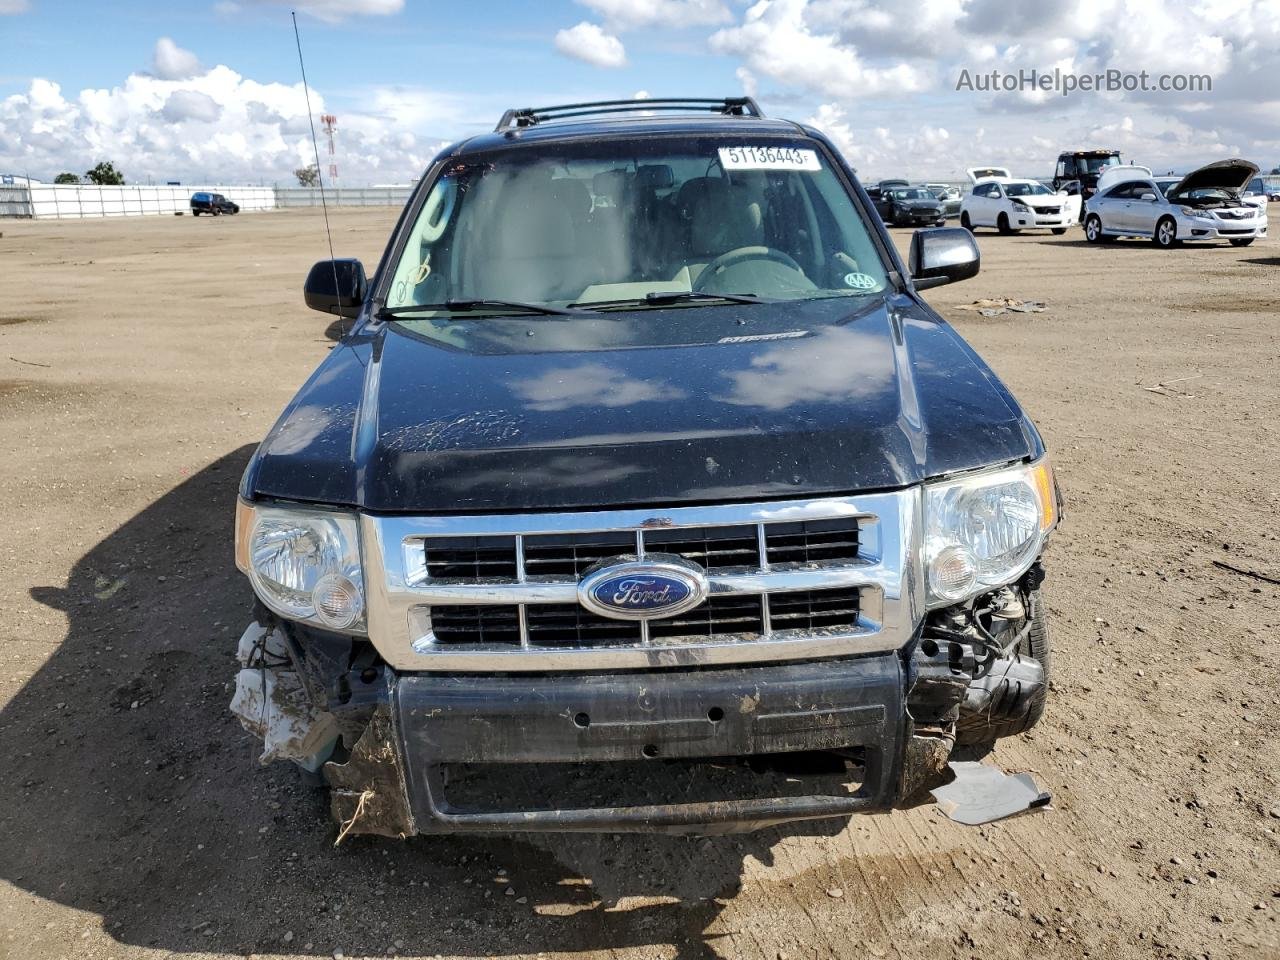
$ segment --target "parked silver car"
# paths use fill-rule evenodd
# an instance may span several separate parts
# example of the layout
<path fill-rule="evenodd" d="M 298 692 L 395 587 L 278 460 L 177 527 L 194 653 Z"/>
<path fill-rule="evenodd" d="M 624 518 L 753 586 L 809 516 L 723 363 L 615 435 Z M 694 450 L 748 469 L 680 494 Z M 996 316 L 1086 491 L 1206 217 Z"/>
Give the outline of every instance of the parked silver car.
<path fill-rule="evenodd" d="M 1087 241 L 1098 244 L 1119 237 L 1147 237 L 1164 249 L 1186 241 L 1228 240 L 1233 246 L 1247 246 L 1267 233 L 1267 211 L 1240 196 L 1250 180 L 1258 174 L 1258 166 L 1239 158 L 1207 164 L 1173 183 L 1167 178 L 1153 178 L 1145 168 L 1127 168 L 1135 172 L 1100 182 L 1099 192 L 1087 201 L 1084 224 Z"/>

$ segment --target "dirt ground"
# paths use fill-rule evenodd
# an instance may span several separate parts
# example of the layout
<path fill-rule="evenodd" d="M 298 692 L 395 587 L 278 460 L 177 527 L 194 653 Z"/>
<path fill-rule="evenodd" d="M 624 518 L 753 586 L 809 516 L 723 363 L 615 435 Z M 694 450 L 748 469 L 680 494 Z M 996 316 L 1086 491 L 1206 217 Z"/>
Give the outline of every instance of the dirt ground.
<path fill-rule="evenodd" d="M 325 249 L 319 213 L 295 211 L 222 218 L 0 223 L 0 427 L 2 711 L 0 722 L 0 956 L 24 960 L 189 956 L 604 956 L 626 958 L 1280 957 L 1280 608 L 1277 473 L 1280 469 L 1280 258 L 1275 241 L 1162 252 L 1137 241 L 1090 248 L 1081 237 L 979 235 L 985 261 L 979 278 L 927 294 L 989 360 L 1043 428 L 1070 510 L 1047 555 L 1057 671 L 1047 716 L 1030 737 L 1000 745 L 995 758 L 1008 769 L 1033 771 L 1055 797 L 1052 811 L 979 829 L 956 826 L 931 809 L 715 840 L 601 836 L 334 842 L 323 800 L 284 765 L 257 767 L 255 745 L 227 711 L 235 642 L 246 621 L 251 592 L 231 561 L 235 486 L 248 454 L 331 343 L 322 317 L 302 306 L 301 281 Z M 397 211 L 334 210 L 336 251 L 376 262 Z M 997 295 L 1046 300 L 1046 313 L 983 318 L 958 306 Z"/>

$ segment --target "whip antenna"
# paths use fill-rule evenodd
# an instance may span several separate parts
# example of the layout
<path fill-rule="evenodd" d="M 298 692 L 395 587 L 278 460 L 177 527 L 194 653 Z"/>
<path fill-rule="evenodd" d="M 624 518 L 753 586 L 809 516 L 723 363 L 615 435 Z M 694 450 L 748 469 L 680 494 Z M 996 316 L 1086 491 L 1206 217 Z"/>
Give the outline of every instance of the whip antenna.
<path fill-rule="evenodd" d="M 314 118 L 311 107 L 302 48 L 297 23 L 296 12 L 291 11 L 291 16 L 299 60 L 313 148 L 325 228 L 333 276 L 335 296 L 339 293 L 339 285 L 331 231 L 328 217 L 326 195 L 314 122 Z M 346 331 L 345 318 L 339 317 L 341 329 L 345 337 Z"/>

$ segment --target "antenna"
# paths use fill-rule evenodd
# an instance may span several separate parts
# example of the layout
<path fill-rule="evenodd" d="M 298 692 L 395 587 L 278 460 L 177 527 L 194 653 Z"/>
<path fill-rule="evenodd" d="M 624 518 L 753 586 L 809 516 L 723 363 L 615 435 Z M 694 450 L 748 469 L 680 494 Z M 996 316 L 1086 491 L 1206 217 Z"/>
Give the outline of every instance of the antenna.
<path fill-rule="evenodd" d="M 339 282 L 329 221 L 323 175 L 320 166 L 320 157 L 309 93 L 309 87 L 306 76 L 302 49 L 295 11 L 291 11 L 291 16 L 299 59 L 314 155 L 326 234 L 333 273 L 334 291 L 338 293 Z M 339 317 L 341 328 L 344 338 L 347 332 L 345 318 Z"/>

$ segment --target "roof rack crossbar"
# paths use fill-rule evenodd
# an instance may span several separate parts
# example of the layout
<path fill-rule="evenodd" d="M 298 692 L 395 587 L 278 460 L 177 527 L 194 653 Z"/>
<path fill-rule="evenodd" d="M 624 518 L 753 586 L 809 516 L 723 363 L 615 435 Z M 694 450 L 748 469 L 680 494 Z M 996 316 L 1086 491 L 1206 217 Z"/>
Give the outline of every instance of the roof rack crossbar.
<path fill-rule="evenodd" d="M 752 97 L 731 98 L 659 98 L 635 100 L 614 100 L 566 104 L 535 108 L 518 108 L 505 111 L 496 127 L 495 132 L 532 126 L 545 121 L 584 116 L 653 111 L 709 112 L 730 116 L 744 116 L 763 117 L 763 113 Z"/>

